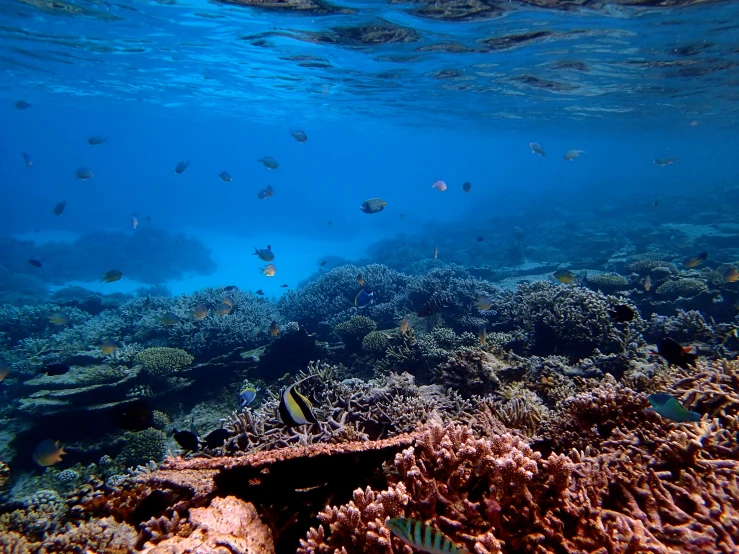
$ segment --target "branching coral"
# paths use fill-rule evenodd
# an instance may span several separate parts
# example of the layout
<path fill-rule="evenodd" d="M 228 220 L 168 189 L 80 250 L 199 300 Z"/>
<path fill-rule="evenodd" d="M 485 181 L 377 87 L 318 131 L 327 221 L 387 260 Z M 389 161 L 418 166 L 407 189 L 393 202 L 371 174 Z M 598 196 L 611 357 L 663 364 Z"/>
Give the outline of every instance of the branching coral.
<path fill-rule="evenodd" d="M 680 297 L 687 298 L 693 297 L 707 290 L 706 284 L 703 280 L 692 278 L 682 278 L 667 281 L 656 288 L 655 293 L 661 296 L 672 299 L 676 299 Z"/>
<path fill-rule="evenodd" d="M 164 347 L 153 347 L 144 350 L 135 356 L 135 362 L 142 365 L 146 373 L 155 377 L 166 377 L 186 368 L 192 364 L 194 358 L 184 350 L 176 348 Z"/>

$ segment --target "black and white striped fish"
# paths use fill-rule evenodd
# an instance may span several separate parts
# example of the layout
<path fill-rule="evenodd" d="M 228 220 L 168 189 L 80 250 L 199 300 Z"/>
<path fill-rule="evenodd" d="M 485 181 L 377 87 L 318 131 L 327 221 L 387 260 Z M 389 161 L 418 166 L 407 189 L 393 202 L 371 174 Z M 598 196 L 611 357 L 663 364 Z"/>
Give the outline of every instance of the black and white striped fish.
<path fill-rule="evenodd" d="M 287 427 L 293 427 L 310 423 L 317 423 L 317 419 L 313 413 L 310 401 L 296 390 L 297 386 L 308 379 L 316 376 L 311 375 L 287 387 L 281 396 L 278 408 L 279 414 L 282 421 Z"/>
<path fill-rule="evenodd" d="M 468 554 L 467 550 L 455 544 L 445 535 L 439 530 L 420 521 L 403 517 L 396 517 L 386 521 L 386 524 L 392 533 L 405 543 L 423 552 L 431 554 Z"/>

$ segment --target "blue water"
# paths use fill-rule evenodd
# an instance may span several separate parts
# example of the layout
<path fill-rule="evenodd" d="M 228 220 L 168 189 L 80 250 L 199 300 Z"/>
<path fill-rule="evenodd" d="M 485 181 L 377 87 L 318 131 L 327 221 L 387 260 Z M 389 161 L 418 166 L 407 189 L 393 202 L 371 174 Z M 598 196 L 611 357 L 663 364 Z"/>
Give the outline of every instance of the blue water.
<path fill-rule="evenodd" d="M 737 89 L 739 4 L 729 3 L 685 8 L 642 10 L 611 5 L 599 10 L 576 12 L 516 7 L 498 17 L 480 21 L 441 21 L 415 13 L 421 4 L 344 2 L 339 6 L 355 12 L 324 15 L 202 2 L 165 3 L 124 1 L 116 3 L 57 3 L 55 9 L 41 9 L 33 2 L 5 2 L 2 7 L 0 112 L 3 123 L 0 139 L 0 233 L 39 243 L 74 240 L 82 234 L 103 231 L 142 233 L 149 227 L 198 238 L 210 251 L 215 267 L 161 280 L 175 292 L 189 292 L 207 285 L 231 284 L 277 294 L 315 273 L 325 258 L 362 259 L 377 241 L 403 234 L 461 246 L 462 237 L 495 233 L 501 221 L 516 215 L 533 225 L 547 219 L 593 219 L 593 211 L 618 205 L 637 212 L 655 199 L 696 192 L 701 186 L 736 187 L 739 169 L 733 161 L 739 148 Z M 361 43 L 345 29 L 370 24 L 392 27 L 401 39 L 388 44 Z M 94 282 L 110 266 L 97 267 L 88 278 L 71 281 L 109 292 L 133 290 L 145 283 L 127 279 L 102 287 Z M 266 280 L 252 248 L 273 245 L 279 275 Z M 363 215 L 358 206 L 369 197 L 383 197 L 389 205 L 381 214 Z M 542 30 L 550 35 L 515 46 L 509 38 Z M 109 260 L 121 269 L 137 263 L 112 250 Z M 272 172 L 256 161 L 265 155 L 276 158 L 281 166 Z M 528 143 L 540 142 L 549 154 L 544 159 L 531 154 Z M 289 128 L 304 130 L 310 139 L 303 145 L 290 137 Z M 657 156 L 673 156 L 678 162 L 661 168 L 652 162 Z M 275 197 L 260 201 L 256 194 L 267 185 L 275 187 Z M 561 158 L 572 147 L 586 152 L 571 163 Z M 59 201 L 67 200 L 65 213 L 57 218 L 50 211 Z M 83 165 L 95 176 L 82 182 L 74 174 Z M 106 144 L 90 146 L 86 139 L 94 135 L 109 137 Z M 430 187 L 440 177 L 450 185 L 443 194 Z M 191 161 L 182 175 L 173 173 L 176 163 Z M 216 175 L 224 169 L 234 177 L 227 184 Z M 21 98 L 33 106 L 23 111 L 13 105 Z M 695 209 L 712 210 L 709 195 Z M 474 184 L 470 195 L 460 189 L 464 180 Z M 142 222 L 135 231 L 130 224 L 133 212 Z M 439 51 L 451 43 L 466 52 Z M 23 152 L 32 157 L 34 168 L 25 167 Z M 676 222 L 690 215 L 671 214 Z"/>

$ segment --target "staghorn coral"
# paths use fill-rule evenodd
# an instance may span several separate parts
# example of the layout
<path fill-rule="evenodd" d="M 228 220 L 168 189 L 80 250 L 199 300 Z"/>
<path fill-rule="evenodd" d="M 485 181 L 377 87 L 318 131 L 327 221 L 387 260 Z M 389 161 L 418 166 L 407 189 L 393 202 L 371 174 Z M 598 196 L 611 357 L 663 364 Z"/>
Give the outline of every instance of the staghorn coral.
<path fill-rule="evenodd" d="M 180 348 L 160 347 L 146 348 L 135 356 L 135 362 L 142 365 L 145 373 L 155 377 L 167 377 L 190 366 L 194 359 L 190 354 Z"/>
<path fill-rule="evenodd" d="M 665 281 L 654 290 L 656 294 L 670 299 L 685 298 L 690 298 L 698 295 L 708 290 L 705 282 L 701 279 L 689 278 L 682 278 Z"/>
<path fill-rule="evenodd" d="M 667 389 L 687 407 L 692 410 L 707 414 L 713 418 L 717 418 L 729 426 L 739 413 L 739 361 L 719 360 L 710 362 L 698 362 L 695 372 L 691 375 L 683 370 L 675 376 L 676 380 Z"/>
<path fill-rule="evenodd" d="M 123 438 L 124 446 L 121 452 L 117 457 L 117 461 L 127 467 L 141 464 L 145 464 L 151 460 L 158 462 L 162 459 L 167 449 L 167 437 L 165 433 L 159 430 L 153 428 L 149 428 L 142 431 L 134 432 L 126 432 Z"/>

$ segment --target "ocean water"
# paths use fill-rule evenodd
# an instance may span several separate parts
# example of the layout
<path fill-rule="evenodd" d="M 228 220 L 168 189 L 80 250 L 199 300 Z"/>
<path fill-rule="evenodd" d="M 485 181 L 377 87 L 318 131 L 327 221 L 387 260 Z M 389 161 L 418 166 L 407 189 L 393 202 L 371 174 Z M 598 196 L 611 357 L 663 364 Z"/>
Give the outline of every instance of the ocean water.
<path fill-rule="evenodd" d="M 166 1 L 0 0 L 0 303 L 26 309 L 54 301 L 53 292 L 81 286 L 76 295 L 141 301 L 162 291 L 175 298 L 230 285 L 249 296 L 261 289 L 281 325 L 290 322 L 283 305 L 298 301 L 290 296 L 346 264 L 381 264 L 414 276 L 450 264 L 493 287 L 514 290 L 522 280 L 552 281 L 555 269 L 571 269 L 585 283 L 588 274 L 615 272 L 629 279 L 628 295 L 645 319 L 693 309 L 725 331 L 735 328 L 739 289 L 715 276 L 739 261 L 739 2 L 623 2 L 353 1 Z M 16 355 L 22 339 L 50 338 L 60 330 L 52 326 L 28 337 L 8 331 L 15 323 L 5 321 L 0 358 L 12 360 L 10 376 L 0 386 L 5 405 L 0 411 L 10 430 L 0 436 L 0 459 L 26 480 L 42 471 L 30 462 L 34 445 L 46 438 L 77 444 L 86 432 L 69 430 L 48 421 L 55 411 L 23 412 L 24 384 L 53 362 L 84 368 L 83 352 L 43 354 L 30 365 Z M 643 275 L 629 274 L 628 264 L 642 257 L 676 264 L 679 277 L 704 279 L 712 299 L 659 302 L 644 297 Z M 180 405 L 154 405 L 182 429 L 202 414 L 198 402 L 222 387 L 230 403 L 201 422 L 214 426 L 235 408 L 243 374 L 219 383 L 205 395 L 183 391 Z M 106 445 L 71 454 L 60 467 L 96 462 L 107 449 L 102 428 L 87 434 Z M 13 492 L 1 497 L 5 511 L 36 486 L 11 481 Z M 274 250 L 276 275 L 266 277 L 254 248 Z M 705 274 L 687 272 L 682 260 L 706 251 Z M 381 213 L 364 214 L 359 207 L 368 198 L 381 198 L 388 204 Z M 109 269 L 123 272 L 122 279 L 107 284 L 99 279 Z M 139 347 L 167 345 L 164 335 L 153 335 Z M 280 166 L 272 171 L 257 160 L 273 156 Z M 304 144 L 291 137 L 291 130 L 308 134 Z M 547 155 L 535 155 L 529 143 L 540 143 Z M 82 166 L 94 174 L 87 180 L 75 176 Z M 431 185 L 440 178 L 449 186 L 443 193 Z M 725 355 L 713 340 L 709 357 Z M 269 185 L 275 190 L 271 198 L 257 197 Z M 184 173 L 175 173 L 178 162 L 190 162 Z M 583 151 L 572 160 L 563 159 L 569 150 Z M 194 353 L 197 364 L 209 362 L 203 353 Z M 59 202 L 67 202 L 61 215 L 52 213 Z M 325 330 L 305 327 L 326 341 Z M 658 339 L 641 328 L 650 344 Z"/>

